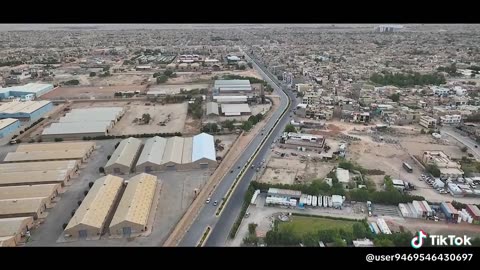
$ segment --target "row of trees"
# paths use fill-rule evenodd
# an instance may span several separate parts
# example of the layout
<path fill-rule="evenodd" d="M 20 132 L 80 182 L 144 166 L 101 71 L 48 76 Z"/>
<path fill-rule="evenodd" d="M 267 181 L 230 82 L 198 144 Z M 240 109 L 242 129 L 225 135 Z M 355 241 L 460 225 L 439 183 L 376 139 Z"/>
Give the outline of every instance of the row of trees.
<path fill-rule="evenodd" d="M 202 97 L 197 97 L 193 103 L 189 103 L 188 106 L 188 111 L 187 109 L 188 114 L 192 115 L 192 117 L 196 119 L 200 119 L 201 118 L 203 114 L 202 105 Z"/>
<path fill-rule="evenodd" d="M 457 64 L 453 63 L 451 65 L 446 67 L 442 66 L 441 66 L 436 69 L 440 72 L 445 72 L 449 74 L 451 76 L 459 76 L 462 74 L 457 71 L 456 65 Z"/>
<path fill-rule="evenodd" d="M 438 73 L 426 74 L 421 74 L 417 72 L 413 73 L 395 73 L 385 72 L 384 74 L 374 73 L 370 78 L 371 81 L 377 84 L 382 85 L 392 85 L 400 87 L 411 87 L 417 85 L 423 86 L 424 85 L 438 85 L 445 84 L 446 80 L 444 76 Z"/>

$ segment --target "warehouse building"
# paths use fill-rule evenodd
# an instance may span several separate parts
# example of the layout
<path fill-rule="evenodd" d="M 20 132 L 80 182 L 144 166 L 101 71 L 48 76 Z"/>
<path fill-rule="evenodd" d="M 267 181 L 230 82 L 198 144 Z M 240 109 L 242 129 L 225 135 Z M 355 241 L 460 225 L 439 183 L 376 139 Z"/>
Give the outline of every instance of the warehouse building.
<path fill-rule="evenodd" d="M 113 210 L 115 201 L 116 201 L 123 184 L 123 178 L 111 175 L 107 175 L 95 181 L 94 184 L 80 206 L 77 210 L 65 229 L 65 237 L 84 238 L 99 237 L 105 225 L 107 218 Z"/>
<path fill-rule="evenodd" d="M 42 117 L 53 109 L 53 103 L 49 101 L 27 101 L 23 102 L 13 101 L 12 102 L 4 103 L 0 106 L 0 119 L 10 118 L 14 118 L 23 121 L 35 121 Z"/>
<path fill-rule="evenodd" d="M 53 184 L 58 184 L 65 185 L 68 180 L 70 179 L 67 170 L 56 170 L 52 171 L 34 171 L 16 172 L 0 173 L 0 187 L 12 186 L 25 185 L 30 185 Z"/>
<path fill-rule="evenodd" d="M 68 142 L 66 143 L 52 143 L 30 144 L 22 144 L 18 146 L 16 152 L 11 152 L 6 155 L 4 162 L 8 163 L 21 162 L 38 162 L 68 160 L 74 160 L 85 161 L 91 154 L 95 148 L 95 142 Z"/>
<path fill-rule="evenodd" d="M 77 109 L 73 110 L 60 119 L 58 123 L 53 123 L 42 132 L 42 139 L 51 141 L 58 137 L 66 140 L 77 140 L 82 139 L 85 137 L 93 137 L 104 136 L 108 134 L 115 124 L 123 115 L 126 111 L 121 107 L 97 107 L 99 108 Z"/>
<path fill-rule="evenodd" d="M 457 210 L 455 209 L 451 203 L 447 202 L 442 202 L 440 205 L 440 210 L 444 213 L 446 218 L 451 221 L 456 222 L 457 222 L 458 218 L 459 215 Z"/>
<path fill-rule="evenodd" d="M 213 100 L 220 104 L 236 104 L 247 103 L 248 98 L 246 97 L 248 96 L 215 96 L 214 95 Z"/>
<path fill-rule="evenodd" d="M 433 164 L 437 166 L 440 170 L 441 176 L 448 177 L 458 177 L 463 176 L 464 172 L 461 169 L 461 165 L 457 162 L 453 161 L 442 151 L 424 151 L 422 157 L 422 162 L 427 165 Z"/>
<path fill-rule="evenodd" d="M 140 234 L 148 229 L 147 224 L 151 211 L 157 184 L 157 177 L 146 173 L 142 173 L 129 179 L 128 184 L 123 194 L 109 227 L 110 233 L 112 235 L 120 235 L 125 237 L 129 237 Z"/>
<path fill-rule="evenodd" d="M 47 207 L 48 199 L 44 197 L 33 197 L 35 198 L 12 199 L 4 200 L 0 200 L 0 218 L 26 217 L 30 216 L 35 220 L 41 216 L 45 211 Z"/>
<path fill-rule="evenodd" d="M 75 160 L 66 160 L 62 161 L 56 161 L 36 162 L 32 162 L 6 163 L 0 164 L 0 173 L 17 172 L 42 171 L 61 170 L 66 170 L 68 175 L 71 179 L 75 174 L 75 173 L 79 168 L 79 162 Z"/>
<path fill-rule="evenodd" d="M 253 90 L 249 80 L 216 80 L 214 84 L 213 90 L 213 94 L 216 95 L 236 95 L 240 94 L 244 95 L 251 94 Z"/>
<path fill-rule="evenodd" d="M 206 104 L 207 112 L 207 116 L 218 116 L 219 114 L 219 112 L 218 103 L 214 102 L 209 102 Z"/>
<path fill-rule="evenodd" d="M 61 186 L 60 184 L 47 184 L 45 185 L 28 185 L 16 186 L 0 187 L 0 200 L 15 199 L 20 199 L 40 197 L 44 197 L 48 199 L 47 207 L 49 207 L 51 202 L 56 198 L 59 193 Z"/>
<path fill-rule="evenodd" d="M 28 230 L 29 231 L 33 226 L 33 217 L 18 217 L 16 218 L 8 218 L 0 219 L 0 247 L 13 247 L 19 244 L 22 238 Z"/>
<path fill-rule="evenodd" d="M 197 169 L 216 168 L 217 164 L 216 158 L 214 137 L 206 133 L 202 133 L 195 136 L 187 138 L 173 137 L 167 139 L 159 137 L 154 137 L 147 140 L 136 165 L 137 172 L 144 172 L 170 170 L 188 170 Z"/>
<path fill-rule="evenodd" d="M 131 172 L 134 167 L 137 157 L 141 149 L 142 141 L 135 138 L 131 137 L 122 141 L 115 150 L 111 157 L 108 161 L 104 168 L 106 174 L 127 174 Z"/>
<path fill-rule="evenodd" d="M 14 133 L 19 129 L 21 125 L 19 120 L 17 119 L 11 118 L 7 118 L 5 119 L 0 119 L 0 138 L 3 138 L 8 136 Z"/>
<path fill-rule="evenodd" d="M 221 111 L 224 116 L 234 116 L 249 115 L 251 114 L 251 110 L 248 104 L 221 104 Z"/>
<path fill-rule="evenodd" d="M 43 95 L 53 90 L 54 88 L 55 87 L 51 84 L 35 83 L 28 83 L 28 84 L 21 86 L 17 86 L 2 88 L 0 94 L 1 98 L 6 99 L 10 97 L 24 97 L 28 95 L 34 95 L 35 98 L 41 97 Z"/>
<path fill-rule="evenodd" d="M 282 145 L 290 149 L 294 149 L 302 151 L 322 151 L 324 146 L 325 141 L 324 137 L 320 135 L 294 133 L 290 132 L 286 133 L 282 136 Z"/>

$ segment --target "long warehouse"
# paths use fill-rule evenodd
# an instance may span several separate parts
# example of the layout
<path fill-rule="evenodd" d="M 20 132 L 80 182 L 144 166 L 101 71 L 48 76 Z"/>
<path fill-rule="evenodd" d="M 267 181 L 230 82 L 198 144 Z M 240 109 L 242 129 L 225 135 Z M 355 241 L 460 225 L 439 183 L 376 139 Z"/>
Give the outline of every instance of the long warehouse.
<path fill-rule="evenodd" d="M 5 218 L 22 217 L 31 216 L 35 220 L 41 216 L 47 208 L 48 198 L 42 197 L 36 197 L 34 198 L 12 199 L 4 200 L 0 200 L 0 218 Z"/>
<path fill-rule="evenodd" d="M 137 163 L 136 168 L 137 172 L 144 172 L 170 170 L 185 170 L 207 168 L 216 168 L 217 164 L 216 157 L 214 140 L 214 136 L 204 133 L 189 138 L 173 137 L 167 139 L 160 137 L 154 137 L 147 140 Z"/>
<path fill-rule="evenodd" d="M 116 200 L 123 184 L 123 178 L 111 175 L 108 175 L 95 181 L 94 184 L 77 210 L 65 229 L 65 237 L 83 238 L 99 237 L 105 225 L 107 218 L 112 211 Z"/>
<path fill-rule="evenodd" d="M 133 167 L 137 157 L 141 149 L 142 141 L 135 138 L 131 137 L 121 141 L 108 161 L 104 168 L 106 174 L 129 174 Z"/>
<path fill-rule="evenodd" d="M 95 150 L 95 142 L 62 142 L 60 143 L 51 143 L 29 144 L 21 144 L 18 146 L 16 151 L 20 152 L 43 151 L 52 151 L 77 150 L 84 150 L 88 155 Z"/>
<path fill-rule="evenodd" d="M 116 211 L 110 224 L 110 234 L 128 237 L 140 234 L 148 229 L 147 224 L 151 211 L 157 185 L 157 177 L 146 173 L 142 173 L 129 179 L 128 184 L 124 192 Z"/>
<path fill-rule="evenodd" d="M 48 203 L 51 203 L 52 201 L 59 193 L 61 186 L 60 184 L 48 184 L 44 185 L 28 185 L 18 186 L 0 187 L 0 200 L 15 199 L 19 199 L 40 197 L 44 197 L 48 199 Z M 48 208 L 51 205 L 47 205 Z"/>
<path fill-rule="evenodd" d="M 67 170 L 55 170 L 51 171 L 32 171 L 20 172 L 0 173 L 0 187 L 3 186 L 32 185 L 47 184 L 58 184 L 65 185 L 70 178 Z"/>
<path fill-rule="evenodd" d="M 0 119 L 9 118 L 13 118 L 18 119 L 22 121 L 33 121 L 37 120 L 42 117 L 53 109 L 53 103 L 49 101 L 29 101 L 23 102 L 13 101 L 0 105 Z"/>
<path fill-rule="evenodd" d="M 69 176 L 73 177 L 75 173 L 79 168 L 79 162 L 75 160 L 64 160 L 60 161 L 56 161 L 34 162 L 30 162 L 8 163 L 4 163 L 0 164 L 0 173 L 17 172 L 44 171 L 59 170 L 67 170 Z"/>
<path fill-rule="evenodd" d="M 42 151 L 20 152 L 11 152 L 7 154 L 4 160 L 5 163 L 24 162 L 52 161 L 61 160 L 80 160 L 84 163 L 88 157 L 84 150 L 74 149 L 73 150 L 53 151 Z"/>
<path fill-rule="evenodd" d="M 23 235 L 32 228 L 33 224 L 33 217 L 18 217 L 16 218 L 8 218 L 0 219 L 0 247 L 13 247 L 19 244 L 21 240 Z"/>

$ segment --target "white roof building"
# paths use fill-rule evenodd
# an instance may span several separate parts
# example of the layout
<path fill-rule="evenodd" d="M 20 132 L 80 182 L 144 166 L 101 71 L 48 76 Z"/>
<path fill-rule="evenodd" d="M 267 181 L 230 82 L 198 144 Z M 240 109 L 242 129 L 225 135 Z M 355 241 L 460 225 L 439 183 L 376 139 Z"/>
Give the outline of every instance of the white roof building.
<path fill-rule="evenodd" d="M 227 116 L 239 116 L 243 114 L 250 114 L 251 112 L 251 110 L 248 104 L 222 104 L 221 106 L 221 110 L 224 115 Z"/>

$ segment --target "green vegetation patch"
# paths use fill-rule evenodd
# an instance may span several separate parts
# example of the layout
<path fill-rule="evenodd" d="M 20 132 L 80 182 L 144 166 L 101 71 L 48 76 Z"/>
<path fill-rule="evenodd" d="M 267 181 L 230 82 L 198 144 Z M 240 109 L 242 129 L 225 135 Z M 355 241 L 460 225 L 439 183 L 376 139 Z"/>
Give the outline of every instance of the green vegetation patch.
<path fill-rule="evenodd" d="M 315 233 L 319 231 L 326 230 L 342 229 L 348 232 L 353 232 L 353 225 L 357 222 L 355 221 L 338 220 L 320 217 L 291 216 L 289 222 L 283 222 L 279 223 L 279 232 L 291 231 L 297 236 L 302 236 L 309 233 Z"/>

